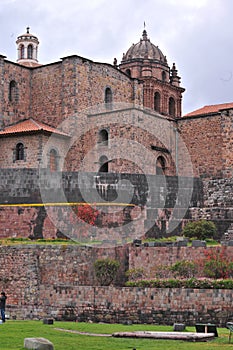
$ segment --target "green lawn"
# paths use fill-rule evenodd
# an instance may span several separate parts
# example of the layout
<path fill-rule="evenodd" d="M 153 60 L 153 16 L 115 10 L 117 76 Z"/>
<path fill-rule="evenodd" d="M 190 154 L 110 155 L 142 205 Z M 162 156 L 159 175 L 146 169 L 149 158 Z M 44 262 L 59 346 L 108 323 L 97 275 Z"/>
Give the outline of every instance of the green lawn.
<path fill-rule="evenodd" d="M 221 349 L 233 349 L 233 339 L 231 344 L 228 343 L 229 330 L 225 329 L 218 329 L 219 337 L 212 341 L 208 342 L 189 342 L 169 340 L 133 339 L 106 337 L 83 335 L 56 330 L 56 328 L 60 328 L 68 330 L 75 330 L 80 332 L 84 332 L 102 334 L 111 334 L 115 332 L 122 331 L 150 330 L 153 331 L 172 331 L 172 326 L 133 325 L 130 326 L 113 324 L 100 324 L 65 322 L 56 322 L 52 325 L 46 325 L 41 321 L 16 321 L 10 320 L 4 324 L 0 324 L 0 350 L 23 350 L 24 337 L 43 337 L 51 341 L 54 345 L 55 350 L 131 350 L 135 348 L 138 350 L 171 350 L 193 350 L 206 349 L 210 350 Z M 195 331 L 193 327 L 187 327 L 186 331 Z"/>

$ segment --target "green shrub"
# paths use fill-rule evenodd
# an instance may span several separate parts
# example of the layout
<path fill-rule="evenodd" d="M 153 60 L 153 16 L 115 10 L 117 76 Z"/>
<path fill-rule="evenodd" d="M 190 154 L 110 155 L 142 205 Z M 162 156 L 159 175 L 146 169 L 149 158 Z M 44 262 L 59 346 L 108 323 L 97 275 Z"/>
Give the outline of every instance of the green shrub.
<path fill-rule="evenodd" d="M 134 281 L 140 279 L 144 276 L 144 269 L 142 268 L 133 268 L 135 269 L 130 269 L 126 272 L 126 276 L 129 280 Z"/>
<path fill-rule="evenodd" d="M 180 260 L 182 261 L 178 261 L 170 267 L 170 270 L 175 274 L 173 275 L 181 277 L 185 278 L 189 278 L 194 277 L 197 272 L 197 265 L 193 262 L 185 260 Z"/>
<path fill-rule="evenodd" d="M 203 268 L 203 273 L 205 277 L 217 279 L 222 278 L 232 278 L 233 276 L 233 262 L 228 259 L 227 258 L 225 254 L 225 249 L 222 247 L 221 249 L 215 250 L 206 250 Z"/>
<path fill-rule="evenodd" d="M 120 266 L 120 263 L 117 261 L 112 259 L 106 258 L 108 259 L 99 259 L 95 261 L 94 266 L 96 277 L 101 286 L 107 286 L 111 284 L 115 278 L 118 270 Z"/>
<path fill-rule="evenodd" d="M 189 222 L 184 228 L 182 232 L 182 234 L 186 237 L 190 238 L 203 240 L 211 238 L 211 239 L 216 235 L 217 231 L 215 224 L 211 221 L 204 220 L 201 220 L 197 221 Z"/>
<path fill-rule="evenodd" d="M 176 279 L 158 280 L 148 280 L 132 281 L 126 282 L 126 286 L 129 287 L 154 288 L 184 288 L 191 289 L 189 288 L 196 289 L 228 289 L 232 290 L 233 288 L 233 280 L 231 279 L 216 280 L 191 278 L 192 279 L 184 279 L 180 280 Z"/>

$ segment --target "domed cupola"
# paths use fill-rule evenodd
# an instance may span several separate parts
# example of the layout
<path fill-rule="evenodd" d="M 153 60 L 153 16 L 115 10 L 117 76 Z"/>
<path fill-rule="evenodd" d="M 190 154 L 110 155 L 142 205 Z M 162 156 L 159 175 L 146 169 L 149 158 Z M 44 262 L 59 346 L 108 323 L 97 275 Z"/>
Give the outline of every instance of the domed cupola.
<path fill-rule="evenodd" d="M 29 32 L 30 27 L 27 27 L 27 31 L 26 33 L 19 36 L 18 37 L 16 43 L 17 44 L 18 56 L 17 62 L 22 65 L 31 67 L 38 66 L 39 64 L 37 59 L 38 49 L 39 42 L 37 37 Z"/>
<path fill-rule="evenodd" d="M 123 55 L 122 62 L 123 63 L 128 62 L 126 61 L 136 60 L 141 59 L 139 60 L 147 59 L 167 64 L 167 62 L 166 58 L 158 47 L 151 43 L 149 38 L 148 38 L 146 30 L 144 28 L 143 32 L 142 37 L 138 43 L 136 44 L 132 44 L 132 45 L 127 52 Z"/>
<path fill-rule="evenodd" d="M 142 37 L 138 43 L 132 45 L 123 56 L 122 60 L 119 66 L 119 69 L 130 77 L 133 78 L 139 79 L 143 86 L 143 105 L 148 108 L 152 109 L 161 114 L 173 119 L 181 117 L 182 109 L 182 93 L 186 90 L 180 86 L 180 78 L 175 63 L 170 69 L 166 57 L 158 47 L 151 42 L 144 27 Z"/>
<path fill-rule="evenodd" d="M 128 51 L 124 54 L 120 65 L 120 69 L 132 77 L 141 79 L 147 77 L 152 77 L 169 82 L 169 68 L 166 57 L 159 48 L 152 43 L 148 37 L 146 29 L 143 29 L 142 37 L 138 43 L 132 44 Z"/>

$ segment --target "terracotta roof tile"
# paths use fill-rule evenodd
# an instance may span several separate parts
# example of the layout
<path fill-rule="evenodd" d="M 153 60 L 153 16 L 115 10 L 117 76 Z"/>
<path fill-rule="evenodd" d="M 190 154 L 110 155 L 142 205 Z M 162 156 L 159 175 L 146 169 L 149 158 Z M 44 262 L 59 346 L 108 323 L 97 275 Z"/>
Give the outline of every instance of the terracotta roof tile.
<path fill-rule="evenodd" d="M 27 133 L 43 131 L 60 135 L 68 137 L 69 135 L 55 128 L 49 126 L 40 122 L 35 121 L 35 120 L 31 118 L 23 121 L 21 121 L 13 125 L 9 126 L 4 129 L 0 131 L 0 136 L 3 135 L 9 135 L 21 133 Z"/>
<path fill-rule="evenodd" d="M 212 105 L 207 105 L 201 108 L 189 113 L 185 115 L 184 116 L 184 117 L 195 116 L 202 115 L 213 114 L 217 113 L 221 110 L 231 108 L 233 108 L 233 102 L 229 103 L 220 104 Z"/>

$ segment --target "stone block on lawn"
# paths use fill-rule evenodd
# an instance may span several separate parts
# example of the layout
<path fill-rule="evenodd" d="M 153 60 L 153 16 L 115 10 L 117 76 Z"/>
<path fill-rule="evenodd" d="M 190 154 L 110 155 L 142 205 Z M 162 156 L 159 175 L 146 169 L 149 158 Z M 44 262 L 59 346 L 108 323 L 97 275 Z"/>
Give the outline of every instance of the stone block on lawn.
<path fill-rule="evenodd" d="M 45 318 L 44 320 L 43 318 L 43 324 L 53 324 L 53 319 L 49 318 Z"/>
<path fill-rule="evenodd" d="M 206 242 L 205 241 L 197 240 L 193 240 L 192 243 L 192 247 L 206 247 Z"/>
<path fill-rule="evenodd" d="M 52 343 L 48 340 L 44 338 L 25 338 L 24 341 L 24 347 L 25 349 L 38 350 L 54 350 L 54 347 Z"/>
<path fill-rule="evenodd" d="M 173 327 L 173 331 L 184 331 L 186 327 L 185 328 L 185 324 L 179 323 L 174 323 Z"/>

